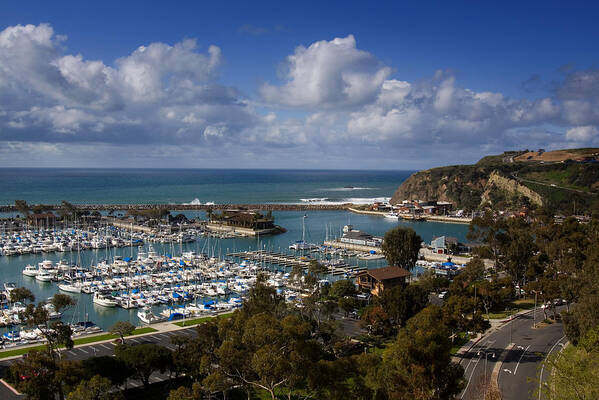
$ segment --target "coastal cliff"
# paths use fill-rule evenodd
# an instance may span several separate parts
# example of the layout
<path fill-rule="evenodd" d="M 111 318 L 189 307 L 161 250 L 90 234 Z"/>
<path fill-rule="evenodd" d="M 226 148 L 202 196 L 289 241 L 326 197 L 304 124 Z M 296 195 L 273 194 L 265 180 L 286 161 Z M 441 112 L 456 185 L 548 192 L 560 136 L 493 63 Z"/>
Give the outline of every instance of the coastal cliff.
<path fill-rule="evenodd" d="M 578 211 L 584 211 L 599 205 L 599 149 L 572 149 L 552 152 L 507 152 L 500 155 L 484 157 L 474 165 L 459 165 L 434 168 L 414 173 L 397 188 L 390 201 L 393 205 L 405 200 L 431 200 L 451 202 L 458 209 L 475 210 L 486 204 L 498 209 L 517 209 L 523 206 L 531 207 L 546 206 L 557 211 L 572 212 L 573 203 L 578 204 Z"/>

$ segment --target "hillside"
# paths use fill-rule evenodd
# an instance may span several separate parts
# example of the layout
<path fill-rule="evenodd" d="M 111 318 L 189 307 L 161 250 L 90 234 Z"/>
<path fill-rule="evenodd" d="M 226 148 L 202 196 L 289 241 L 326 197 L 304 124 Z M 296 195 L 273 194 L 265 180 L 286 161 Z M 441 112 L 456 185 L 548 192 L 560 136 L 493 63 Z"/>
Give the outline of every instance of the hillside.
<path fill-rule="evenodd" d="M 507 152 L 500 155 L 486 156 L 474 165 L 459 165 L 435 168 L 418 172 L 409 177 L 396 191 L 390 201 L 394 204 L 407 200 L 432 200 L 452 202 L 456 208 L 471 210 L 477 209 L 486 203 L 498 209 L 517 209 L 523 206 L 546 206 L 556 211 L 567 213 L 578 212 L 583 212 L 598 204 L 599 192 L 599 149 L 571 149 L 546 152 Z"/>

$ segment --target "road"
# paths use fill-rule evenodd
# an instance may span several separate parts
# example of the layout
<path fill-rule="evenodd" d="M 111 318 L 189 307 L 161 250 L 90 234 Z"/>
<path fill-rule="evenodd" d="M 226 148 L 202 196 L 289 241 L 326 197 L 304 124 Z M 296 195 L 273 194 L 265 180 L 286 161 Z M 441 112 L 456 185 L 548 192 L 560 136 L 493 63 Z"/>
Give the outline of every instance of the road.
<path fill-rule="evenodd" d="M 166 347 L 172 350 L 176 347 L 170 343 L 172 336 L 183 335 L 194 336 L 198 334 L 194 326 L 189 328 L 155 333 L 125 339 L 127 344 L 155 343 Z M 70 350 L 62 351 L 63 356 L 68 359 L 77 360 L 83 360 L 93 356 L 99 356 L 114 355 L 114 350 L 116 345 L 111 342 L 103 342 L 101 343 L 94 343 L 76 347 Z M 0 399 L 4 400 L 19 399 L 24 398 L 14 394 L 6 385 L 0 383 Z M 168 372 L 164 374 L 156 372 L 150 378 L 150 383 L 156 383 L 170 378 Z M 0 361 L 0 373 L 3 377 L 6 368 L 19 359 Z M 137 387 L 143 385 L 139 380 L 129 379 L 126 385 L 127 388 Z"/>
<path fill-rule="evenodd" d="M 518 181 L 531 183 L 544 186 L 553 188 L 566 190 L 575 192 L 588 195 L 597 195 L 597 193 L 592 192 L 583 190 L 565 187 L 549 183 L 527 179 L 517 176 L 517 174 L 513 173 L 511 175 L 514 179 Z"/>
<path fill-rule="evenodd" d="M 485 386 L 491 381 L 494 368 L 498 371 L 498 384 L 504 400 L 539 398 L 537 393 L 539 386 L 538 376 L 541 369 L 543 361 L 549 352 L 553 351 L 566 341 L 561 322 L 539 328 L 533 328 L 533 318 L 532 311 L 515 318 L 494 332 L 484 337 L 464 355 L 460 363 L 465 368 L 465 376 L 468 380 L 466 388 L 457 398 L 467 400 L 473 400 L 480 399 Z M 542 378 L 543 383 L 547 376 L 547 371 L 543 371 Z M 537 312 L 537 323 L 542 318 Z"/>

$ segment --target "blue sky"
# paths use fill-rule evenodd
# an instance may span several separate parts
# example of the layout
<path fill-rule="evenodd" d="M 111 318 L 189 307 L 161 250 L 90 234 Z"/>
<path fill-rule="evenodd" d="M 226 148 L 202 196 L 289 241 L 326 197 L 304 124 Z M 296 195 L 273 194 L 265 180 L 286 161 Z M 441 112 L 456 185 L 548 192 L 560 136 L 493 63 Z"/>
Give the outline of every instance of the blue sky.
<path fill-rule="evenodd" d="M 0 93 L 0 166 L 118 166 L 376 168 L 406 169 L 475 161 L 483 154 L 528 147 L 555 148 L 599 145 L 599 29 L 595 20 L 599 7 L 594 2 L 386 2 L 354 4 L 347 2 L 134 2 L 47 2 L 5 1 L 0 18 Z"/>

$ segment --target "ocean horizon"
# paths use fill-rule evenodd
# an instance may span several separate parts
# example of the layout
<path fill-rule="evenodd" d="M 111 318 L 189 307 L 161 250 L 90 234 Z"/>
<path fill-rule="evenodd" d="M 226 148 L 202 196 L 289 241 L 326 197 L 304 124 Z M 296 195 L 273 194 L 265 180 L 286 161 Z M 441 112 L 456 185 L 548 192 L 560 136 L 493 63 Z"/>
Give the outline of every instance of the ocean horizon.
<path fill-rule="evenodd" d="M 0 183 L 4 189 L 0 192 L 0 205 L 14 204 L 15 200 L 24 200 L 29 203 L 57 204 L 64 200 L 77 204 L 134 204 L 138 203 L 157 204 L 194 204 L 211 202 L 223 204 L 260 204 L 277 203 L 300 204 L 337 204 L 348 203 L 363 204 L 388 200 L 400 184 L 415 171 L 409 170 L 357 170 L 335 169 L 237 169 L 195 168 L 0 168 Z"/>

